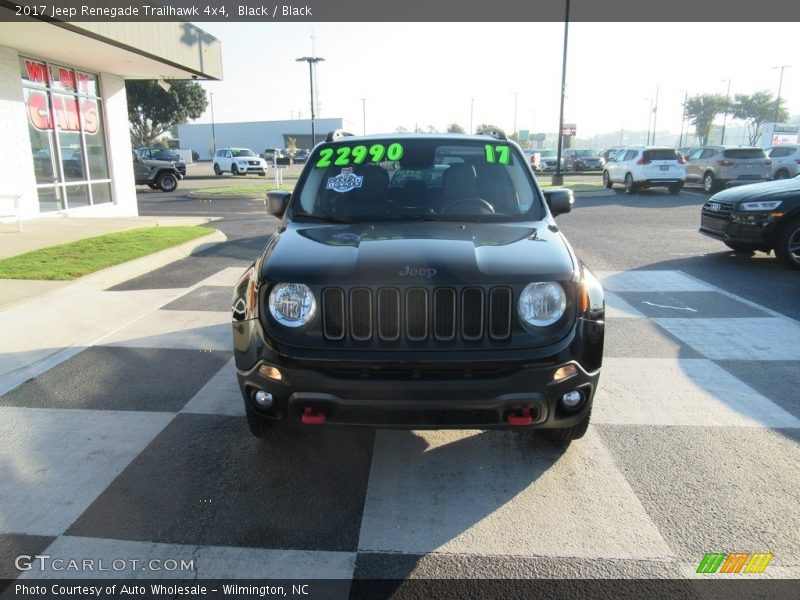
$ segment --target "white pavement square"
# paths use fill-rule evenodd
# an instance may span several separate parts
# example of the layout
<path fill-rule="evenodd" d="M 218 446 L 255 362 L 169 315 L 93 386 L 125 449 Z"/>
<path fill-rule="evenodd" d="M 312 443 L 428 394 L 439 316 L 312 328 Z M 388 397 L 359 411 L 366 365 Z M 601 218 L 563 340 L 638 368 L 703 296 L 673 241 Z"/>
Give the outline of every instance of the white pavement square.
<path fill-rule="evenodd" d="M 166 426 L 174 414 L 150 412 L 43 409 L 0 407 L 0 483 L 0 532 L 40 535 L 61 535 L 122 471 Z"/>
<path fill-rule="evenodd" d="M 676 337 L 708 358 L 716 360 L 750 360 L 757 361 L 800 360 L 800 324 L 792 320 L 779 318 L 723 318 L 703 319 L 655 318 L 654 321 Z"/>
<path fill-rule="evenodd" d="M 606 290 L 614 292 L 660 292 L 681 291 L 685 292 L 696 291 L 715 291 L 715 288 L 686 275 L 679 271 L 643 270 L 641 271 L 602 271 L 595 273 Z"/>
<path fill-rule="evenodd" d="M 660 559 L 670 557 L 669 548 L 595 432 L 590 428 L 585 438 L 571 446 L 563 456 L 550 444 L 515 436 L 513 432 L 421 431 L 381 431 L 377 433 L 358 550 L 415 553 L 437 552 L 521 556 Z"/>
<path fill-rule="evenodd" d="M 43 554 L 49 555 L 48 568 L 43 571 L 36 569 L 22 574 L 22 579 L 146 578 L 225 579 L 351 579 L 355 566 L 356 554 L 345 552 L 282 550 L 208 546 L 199 546 L 67 536 L 61 536 L 52 543 Z M 80 560 L 93 560 L 93 571 L 62 569 L 73 559 Z M 106 570 L 98 571 L 101 559 Z M 53 568 L 53 560 L 60 561 L 54 564 L 60 571 Z M 191 567 L 188 561 L 194 561 Z"/>
<path fill-rule="evenodd" d="M 743 383 L 710 360 L 697 359 L 605 358 L 600 385 L 594 400 L 592 422 L 596 424 L 687 426 L 800 427 L 799 420 Z"/>
<path fill-rule="evenodd" d="M 605 293 L 606 305 L 606 318 L 646 318 L 644 314 L 635 308 L 616 294 L 607 290 Z"/>
<path fill-rule="evenodd" d="M 208 382 L 183 408 L 181 412 L 191 413 L 236 416 L 245 416 L 245 411 L 241 393 L 235 374 L 235 359 L 231 358 Z"/>
<path fill-rule="evenodd" d="M 102 345 L 148 348 L 162 348 L 208 350 L 231 350 L 230 314 L 226 312 L 210 311 L 165 311 L 154 311 L 130 325 L 103 340 Z"/>

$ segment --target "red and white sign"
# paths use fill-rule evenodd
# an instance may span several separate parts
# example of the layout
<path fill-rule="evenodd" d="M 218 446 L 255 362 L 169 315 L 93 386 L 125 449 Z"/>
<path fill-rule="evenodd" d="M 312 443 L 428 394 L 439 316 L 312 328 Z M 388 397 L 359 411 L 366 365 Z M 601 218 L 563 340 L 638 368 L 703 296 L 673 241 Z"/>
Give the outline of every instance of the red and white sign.
<path fill-rule="evenodd" d="M 30 90 L 29 89 L 26 102 L 28 115 L 30 122 L 35 129 L 42 131 L 53 130 L 54 126 L 63 131 L 79 132 L 82 120 L 84 132 L 88 135 L 98 134 L 99 126 L 99 118 L 96 101 L 89 99 L 53 94 L 54 120 L 48 107 L 47 92 Z"/>

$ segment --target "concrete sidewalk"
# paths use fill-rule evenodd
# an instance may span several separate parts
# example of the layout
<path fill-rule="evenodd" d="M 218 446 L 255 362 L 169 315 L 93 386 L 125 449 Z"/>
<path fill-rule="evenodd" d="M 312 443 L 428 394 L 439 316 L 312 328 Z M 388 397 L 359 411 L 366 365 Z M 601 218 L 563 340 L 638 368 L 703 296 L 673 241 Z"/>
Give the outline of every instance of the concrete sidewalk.
<path fill-rule="evenodd" d="M 214 230 L 211 234 L 71 281 L 0 280 L 0 395 L 66 359 L 117 329 L 136 320 L 166 302 L 176 294 L 176 290 L 157 290 L 133 292 L 115 292 L 103 291 L 117 284 L 146 273 L 226 240 L 222 232 Z M 9 256 L 57 244 L 133 228 L 158 225 L 202 225 L 214 220 L 207 218 L 142 218 L 81 219 L 71 218 L 40 219 L 24 222 L 24 232 L 9 231 L 0 233 L 0 257 Z"/>

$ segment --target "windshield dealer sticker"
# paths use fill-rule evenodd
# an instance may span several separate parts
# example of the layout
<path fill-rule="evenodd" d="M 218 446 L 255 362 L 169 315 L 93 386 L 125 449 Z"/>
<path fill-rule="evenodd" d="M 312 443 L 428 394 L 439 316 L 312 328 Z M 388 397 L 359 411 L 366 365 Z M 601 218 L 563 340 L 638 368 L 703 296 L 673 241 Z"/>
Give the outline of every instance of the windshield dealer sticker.
<path fill-rule="evenodd" d="M 337 192 L 344 193 L 362 187 L 363 180 L 363 176 L 354 175 L 352 168 L 344 168 L 339 175 L 331 177 L 327 180 L 326 189 L 332 189 Z"/>

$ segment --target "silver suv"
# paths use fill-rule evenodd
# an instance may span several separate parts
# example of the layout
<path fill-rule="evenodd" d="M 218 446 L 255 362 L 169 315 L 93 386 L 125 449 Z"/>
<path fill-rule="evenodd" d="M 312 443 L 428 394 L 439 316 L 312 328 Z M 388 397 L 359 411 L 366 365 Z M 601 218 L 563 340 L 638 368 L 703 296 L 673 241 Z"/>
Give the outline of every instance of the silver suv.
<path fill-rule="evenodd" d="M 772 162 L 771 169 L 771 174 L 774 179 L 784 179 L 793 177 L 800 173 L 800 145 L 796 144 L 787 144 L 767 148 L 765 152 Z"/>
<path fill-rule="evenodd" d="M 704 146 L 693 149 L 687 158 L 686 171 L 686 184 L 701 185 L 706 193 L 713 193 L 727 186 L 767 181 L 771 179 L 770 166 L 772 162 L 761 148 L 745 146 L 717 146 Z"/>

